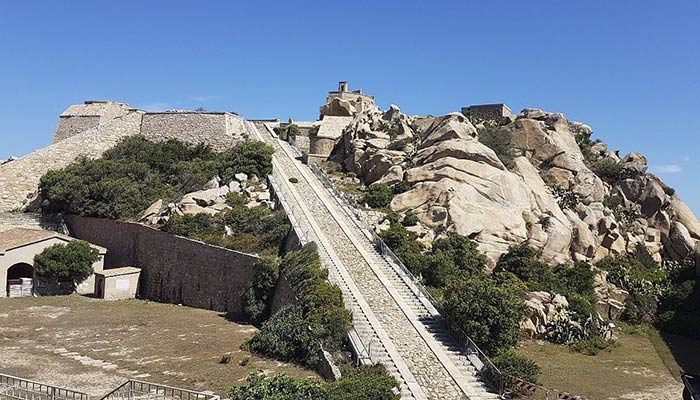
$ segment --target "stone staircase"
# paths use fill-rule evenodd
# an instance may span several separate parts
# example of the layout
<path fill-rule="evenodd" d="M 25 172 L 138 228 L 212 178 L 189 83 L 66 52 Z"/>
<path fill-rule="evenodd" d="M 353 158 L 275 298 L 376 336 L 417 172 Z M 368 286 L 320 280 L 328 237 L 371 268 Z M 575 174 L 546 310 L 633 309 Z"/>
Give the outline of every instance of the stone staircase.
<path fill-rule="evenodd" d="M 323 265 L 329 269 L 329 279 L 341 289 L 348 307 L 353 313 L 354 331 L 350 334 L 359 340 L 360 352 L 366 355 L 366 362 L 381 362 L 400 382 L 403 399 L 498 399 L 478 377 L 471 359 L 451 337 L 441 317 L 398 265 L 380 253 L 371 239 L 370 233 L 355 220 L 342 202 L 309 168 L 296 159 L 298 155 L 288 143 L 277 140 L 271 129 L 260 123 L 251 135 L 265 141 L 276 149 L 273 164 L 273 177 L 277 190 L 286 198 L 283 204 L 287 212 L 293 215 L 308 241 L 316 241 Z M 287 181 L 293 176 L 299 181 L 292 184 Z"/>

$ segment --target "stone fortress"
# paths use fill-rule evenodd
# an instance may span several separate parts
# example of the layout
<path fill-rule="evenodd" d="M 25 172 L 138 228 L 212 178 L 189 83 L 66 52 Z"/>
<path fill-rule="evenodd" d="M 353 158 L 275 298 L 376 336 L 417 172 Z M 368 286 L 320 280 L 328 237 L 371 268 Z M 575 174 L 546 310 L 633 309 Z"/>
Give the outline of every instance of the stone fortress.
<path fill-rule="evenodd" d="M 70 106 L 60 117 L 51 145 L 24 156 L 0 165 L 0 213 L 22 209 L 36 199 L 36 192 L 40 177 L 50 170 L 63 168 L 81 157 L 98 157 L 124 137 L 136 135 L 141 135 L 148 139 L 157 141 L 175 139 L 194 144 L 206 143 L 216 150 L 224 150 L 247 138 L 247 134 L 242 117 L 230 112 L 216 112 L 177 110 L 161 112 L 148 112 L 134 108 L 126 103 L 110 101 L 87 101 L 82 104 Z"/>

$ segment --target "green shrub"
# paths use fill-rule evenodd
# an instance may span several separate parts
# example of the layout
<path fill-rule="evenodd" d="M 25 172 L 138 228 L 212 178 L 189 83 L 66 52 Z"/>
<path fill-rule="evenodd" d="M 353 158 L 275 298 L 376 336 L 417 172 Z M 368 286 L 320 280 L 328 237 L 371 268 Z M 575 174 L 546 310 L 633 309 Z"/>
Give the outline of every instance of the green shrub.
<path fill-rule="evenodd" d="M 299 179 L 295 177 L 291 177 L 288 179 L 290 183 L 294 184 L 299 183 Z"/>
<path fill-rule="evenodd" d="M 65 212 L 70 214 L 113 219 L 128 219 L 137 217 L 141 212 L 158 199 L 174 200 L 185 193 L 200 189 L 215 176 L 220 176 L 226 182 L 232 179 L 234 173 L 243 172 L 250 175 L 265 176 L 271 171 L 272 148 L 260 142 L 243 142 L 221 153 L 214 153 L 209 147 L 201 145 L 193 146 L 174 140 L 158 143 L 151 142 L 138 135 L 124 139 L 97 160 L 82 159 L 62 169 L 50 171 L 41 178 L 39 188 L 43 198 L 42 210 L 46 212 Z"/>
<path fill-rule="evenodd" d="M 666 195 L 667 194 L 669 196 L 673 196 L 675 193 L 675 189 L 671 187 L 666 186 L 665 185 L 663 189 Z"/>
<path fill-rule="evenodd" d="M 243 344 L 243 348 L 254 353 L 264 355 L 285 362 L 295 362 L 312 369 L 318 365 L 319 361 L 320 342 L 305 319 L 302 307 L 298 306 L 286 306 L 281 309 L 269 319 L 263 323 L 259 331 Z"/>
<path fill-rule="evenodd" d="M 232 389 L 229 396 L 232 400 L 398 400 L 399 396 L 392 394 L 392 387 L 398 387 L 398 383 L 386 370 L 381 364 L 364 366 L 343 371 L 343 377 L 334 383 L 326 384 L 311 378 L 292 378 L 280 373 L 270 378 L 261 373 L 249 374 L 246 386 Z"/>
<path fill-rule="evenodd" d="M 374 183 L 370 185 L 368 191 L 364 197 L 362 201 L 372 208 L 383 208 L 388 206 L 392 199 L 394 194 L 392 189 L 387 185 L 383 183 Z"/>
<path fill-rule="evenodd" d="M 616 341 L 599 337 L 595 337 L 589 339 L 576 341 L 568 345 L 570 351 L 587 355 L 592 356 L 596 355 L 602 351 L 611 351 L 615 347 L 619 345 Z"/>
<path fill-rule="evenodd" d="M 625 300 L 625 309 L 621 316 L 623 320 L 633 324 L 639 324 L 654 321 L 657 308 L 657 300 L 651 295 L 634 292 Z"/>
<path fill-rule="evenodd" d="M 591 134 L 582 133 L 580 134 L 576 134 L 575 137 L 576 142 L 587 164 L 589 165 L 597 160 L 600 157 L 592 151 L 592 147 L 596 142 L 590 140 Z"/>
<path fill-rule="evenodd" d="M 374 364 L 376 365 L 364 366 L 344 371 L 344 374 L 341 379 L 329 385 L 328 400 L 397 400 L 401 397 L 392 393 L 392 388 L 399 388 L 399 384 L 394 377 L 389 374 L 385 367 L 381 364 Z"/>
<path fill-rule="evenodd" d="M 298 125 L 294 124 L 290 124 L 287 128 L 286 132 L 289 138 L 295 139 L 299 133 L 300 131 Z"/>
<path fill-rule="evenodd" d="M 280 265 L 280 274 L 284 275 L 290 285 L 292 290 L 303 306 L 305 319 L 324 346 L 330 349 L 337 349 L 345 339 L 346 334 L 351 328 L 351 314 L 344 306 L 341 290 L 327 281 L 328 270 L 322 268 L 318 254 L 313 246 L 307 245 L 300 250 L 287 253 Z"/>
<path fill-rule="evenodd" d="M 250 208 L 246 206 L 247 200 L 244 196 L 228 194 L 227 202 L 232 208 L 213 216 L 201 213 L 192 215 L 173 215 L 160 229 L 166 232 L 198 240 L 215 245 L 245 252 L 256 253 L 268 253 L 277 254 L 289 232 L 290 226 L 283 211 L 272 211 L 263 205 Z M 225 226 L 230 229 L 227 236 Z"/>
<path fill-rule="evenodd" d="M 538 224 L 541 226 L 542 230 L 547 231 L 551 225 L 551 216 L 547 215 L 542 215 L 538 220 Z"/>
<path fill-rule="evenodd" d="M 515 151 L 513 146 L 511 133 L 499 127 L 486 127 L 486 128 L 479 130 L 479 142 L 480 142 L 493 150 L 504 165 L 509 169 L 515 168 L 514 157 L 515 159 Z"/>
<path fill-rule="evenodd" d="M 278 258 L 270 256 L 263 256 L 256 262 L 256 272 L 251 285 L 244 293 L 241 300 L 244 311 L 252 321 L 258 322 L 267 318 L 269 312 L 268 307 L 275 288 L 279 275 L 279 262 Z"/>
<path fill-rule="evenodd" d="M 317 136 L 320 129 L 320 125 L 315 125 L 309 130 L 308 135 L 310 138 L 315 137 Z"/>
<path fill-rule="evenodd" d="M 315 379 L 309 378 L 295 378 L 289 377 L 283 374 L 278 374 L 271 378 L 269 378 L 262 373 L 253 373 L 248 376 L 246 386 L 233 388 L 229 394 L 230 400 L 325 400 L 327 397 L 327 388 L 325 384 Z"/>
<path fill-rule="evenodd" d="M 509 287 L 499 287 L 490 279 L 469 278 L 450 280 L 445 288 L 443 308 L 446 316 L 455 327 L 463 331 L 484 351 L 488 354 L 494 354 L 512 347 L 517 343 L 520 335 L 518 325 L 524 315 L 525 307 L 517 292 Z"/>
<path fill-rule="evenodd" d="M 505 377 L 511 376 L 517 378 L 533 383 L 538 383 L 541 370 L 539 366 L 533 361 L 525 357 L 520 355 L 514 349 L 508 349 L 492 359 L 492 362 L 501 373 Z M 490 366 L 486 366 L 482 372 L 488 380 L 493 381 L 497 380 L 495 372 Z"/>
<path fill-rule="evenodd" d="M 48 247 L 34 257 L 35 270 L 38 275 L 60 282 L 70 282 L 75 287 L 89 277 L 93 272 L 93 264 L 100 259 L 99 251 L 90 246 L 87 242 L 79 240 L 73 240 L 65 244 L 56 244 Z"/>
<path fill-rule="evenodd" d="M 607 158 L 603 158 L 595 161 L 590 165 L 591 170 L 603 180 L 609 183 L 613 184 L 621 180 L 634 177 L 639 175 L 640 173 L 630 168 L 625 167 L 623 163 Z"/>
<path fill-rule="evenodd" d="M 526 243 L 514 245 L 509 248 L 508 252 L 500 256 L 496 265 L 495 271 L 507 271 L 513 273 L 520 279 L 525 282 L 531 281 L 535 279 L 537 275 L 547 268 L 546 264 L 539 261 L 540 251 Z"/>
<path fill-rule="evenodd" d="M 411 212 L 407 212 L 409 213 L 406 213 L 401 222 L 402 225 L 407 227 L 416 225 L 419 223 L 419 219 L 417 215 Z"/>

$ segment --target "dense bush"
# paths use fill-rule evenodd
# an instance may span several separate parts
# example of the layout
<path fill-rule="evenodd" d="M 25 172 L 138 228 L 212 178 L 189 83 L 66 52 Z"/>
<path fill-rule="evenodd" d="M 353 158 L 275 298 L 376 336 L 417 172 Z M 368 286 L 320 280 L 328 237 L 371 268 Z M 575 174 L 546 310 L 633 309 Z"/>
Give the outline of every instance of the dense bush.
<path fill-rule="evenodd" d="M 493 150 L 504 165 L 509 169 L 515 168 L 514 157 L 515 159 L 515 152 L 510 133 L 498 127 L 487 127 L 478 131 L 479 136 L 478 138 L 480 142 Z"/>
<path fill-rule="evenodd" d="M 623 165 L 625 164 L 608 158 L 601 158 L 591 163 L 590 166 L 591 170 L 603 180 L 612 184 L 624 179 L 632 178 L 640 174 L 638 172 Z"/>
<path fill-rule="evenodd" d="M 589 339 L 576 341 L 568 345 L 570 350 L 570 351 L 592 356 L 596 355 L 602 351 L 611 351 L 611 349 L 619 345 L 616 341 L 599 337 L 594 337 Z"/>
<path fill-rule="evenodd" d="M 280 272 L 287 280 L 296 296 L 300 301 L 304 309 L 305 318 L 314 332 L 320 339 L 324 346 L 331 349 L 339 348 L 351 326 L 351 314 L 344 306 L 340 289 L 327 281 L 328 270 L 322 268 L 318 254 L 313 245 L 306 245 L 301 250 L 288 253 L 280 263 Z"/>
<path fill-rule="evenodd" d="M 407 212 L 409 213 L 406 213 L 401 222 L 402 225 L 407 227 L 416 225 L 419 223 L 419 219 L 417 215 L 411 212 Z"/>
<path fill-rule="evenodd" d="M 268 309 L 274 289 L 279 277 L 279 261 L 277 257 L 267 256 L 262 256 L 256 264 L 256 273 L 251 285 L 245 292 L 242 297 L 242 303 L 243 309 L 251 321 L 258 322 L 268 317 L 269 309 Z"/>
<path fill-rule="evenodd" d="M 465 332 L 484 351 L 489 354 L 495 354 L 513 347 L 518 341 L 520 334 L 518 325 L 524 316 L 524 305 L 520 297 L 512 288 L 497 286 L 493 280 L 487 279 L 472 278 L 468 279 L 452 280 L 447 284 L 444 294 L 444 311 L 447 317 L 455 327 Z"/>
<path fill-rule="evenodd" d="M 283 374 L 278 374 L 271 378 L 266 377 L 263 373 L 251 373 L 247 379 L 247 385 L 243 387 L 236 387 L 231 390 L 229 397 L 234 400 L 325 400 L 327 395 L 327 388 L 325 384 L 317 380 L 310 378 L 295 378 L 289 377 Z"/>
<path fill-rule="evenodd" d="M 271 157 L 274 149 L 260 142 L 243 142 L 221 153 L 216 153 L 206 146 L 193 146 L 173 140 L 160 143 L 149 142 L 138 135 L 123 140 L 96 160 L 83 159 L 62 169 L 50 171 L 41 178 L 39 187 L 43 200 L 42 209 L 47 212 L 63 212 L 79 215 L 115 219 L 132 219 L 158 199 L 173 200 L 185 193 L 200 189 L 216 175 L 226 181 L 232 180 L 235 173 L 242 172 L 250 175 L 265 176 L 271 171 Z"/>
<path fill-rule="evenodd" d="M 165 232 L 200 240 L 208 243 L 241 251 L 255 253 L 268 253 L 277 254 L 289 232 L 290 226 L 283 211 L 272 211 L 263 205 L 249 208 L 245 205 L 246 201 L 241 195 L 228 194 L 227 202 L 232 208 L 216 215 L 198 214 L 181 216 L 177 215 L 172 216 L 161 228 Z"/>
<path fill-rule="evenodd" d="M 295 362 L 312 369 L 319 364 L 320 341 L 311 328 L 305 318 L 303 309 L 299 306 L 286 306 L 281 309 L 269 319 L 263 323 L 259 331 L 252 337 L 244 343 L 243 348 L 257 354 L 261 354 L 284 362 Z"/>
<path fill-rule="evenodd" d="M 319 360 L 319 349 L 321 345 L 330 350 L 340 349 L 351 326 L 351 314 L 344 306 L 341 290 L 327 281 L 328 271 L 321 268 L 318 254 L 313 246 L 307 245 L 300 250 L 287 253 L 279 265 L 279 273 L 289 284 L 298 302 L 298 306 L 286 307 L 279 311 L 263 324 L 259 332 L 250 339 L 246 345 L 251 351 L 285 361 L 294 361 L 308 367 L 315 367 Z"/>
<path fill-rule="evenodd" d="M 525 357 L 520 355 L 514 349 L 508 349 L 492 359 L 493 364 L 501 373 L 505 377 L 511 376 L 533 383 L 538 383 L 539 378 L 541 371 L 540 367 L 533 361 Z M 496 374 L 492 367 L 487 365 L 482 372 L 488 380 L 493 382 L 497 380 Z"/>
<path fill-rule="evenodd" d="M 329 385 L 328 400 L 397 400 L 401 397 L 392 393 L 392 388 L 398 388 L 399 384 L 394 377 L 390 375 L 384 366 L 379 364 L 368 366 L 362 366 L 358 368 L 346 370 L 341 379 Z"/>
<path fill-rule="evenodd" d="M 56 244 L 48 247 L 34 257 L 35 270 L 38 275 L 60 282 L 70 282 L 75 287 L 89 277 L 93 272 L 93 263 L 99 260 L 99 252 L 84 241 L 74 240 L 64 244 Z"/>
<path fill-rule="evenodd" d="M 383 183 L 374 183 L 368 187 L 368 191 L 363 198 L 362 202 L 367 204 L 370 208 L 383 208 L 388 206 L 392 199 L 394 195 L 392 188 L 387 185 Z"/>
<path fill-rule="evenodd" d="M 233 388 L 230 393 L 231 400 L 398 400 L 399 396 L 392 394 L 392 387 L 398 387 L 398 383 L 381 364 L 345 370 L 341 379 L 335 382 L 328 384 L 309 378 L 293 378 L 280 374 L 270 378 L 261 373 L 251 374 L 247 380 L 247 386 Z"/>

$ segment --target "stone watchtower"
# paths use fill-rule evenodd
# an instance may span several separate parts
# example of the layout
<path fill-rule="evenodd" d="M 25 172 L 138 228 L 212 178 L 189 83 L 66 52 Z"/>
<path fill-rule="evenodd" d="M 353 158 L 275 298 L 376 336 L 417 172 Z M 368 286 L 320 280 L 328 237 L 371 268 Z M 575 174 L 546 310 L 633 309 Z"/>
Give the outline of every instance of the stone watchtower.
<path fill-rule="evenodd" d="M 348 92 L 348 85 L 347 81 L 340 81 L 339 84 L 338 88 L 338 92 Z"/>
<path fill-rule="evenodd" d="M 54 136 L 53 143 L 55 143 L 94 128 L 111 120 L 125 116 L 134 110 L 130 105 L 124 103 L 111 101 L 86 101 L 82 104 L 72 105 L 60 115 L 59 121 Z"/>

